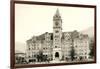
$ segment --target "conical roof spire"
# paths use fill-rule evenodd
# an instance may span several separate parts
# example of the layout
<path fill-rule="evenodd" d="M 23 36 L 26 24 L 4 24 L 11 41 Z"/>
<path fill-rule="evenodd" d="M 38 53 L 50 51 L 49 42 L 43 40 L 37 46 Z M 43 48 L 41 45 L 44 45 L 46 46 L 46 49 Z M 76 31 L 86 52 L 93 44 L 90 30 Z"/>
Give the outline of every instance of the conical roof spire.
<path fill-rule="evenodd" d="M 54 18 L 61 18 L 59 11 L 58 7 L 54 16 Z"/>
<path fill-rule="evenodd" d="M 57 7 L 56 14 L 56 15 L 60 15 L 59 10 Z"/>

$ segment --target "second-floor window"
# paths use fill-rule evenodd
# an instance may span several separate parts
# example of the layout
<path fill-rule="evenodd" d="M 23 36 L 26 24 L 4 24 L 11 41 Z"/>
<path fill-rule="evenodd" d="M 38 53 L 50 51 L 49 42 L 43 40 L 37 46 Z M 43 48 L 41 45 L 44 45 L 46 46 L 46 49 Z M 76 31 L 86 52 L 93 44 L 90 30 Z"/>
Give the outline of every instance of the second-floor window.
<path fill-rule="evenodd" d="M 30 48 L 29 49 L 30 51 Z"/>

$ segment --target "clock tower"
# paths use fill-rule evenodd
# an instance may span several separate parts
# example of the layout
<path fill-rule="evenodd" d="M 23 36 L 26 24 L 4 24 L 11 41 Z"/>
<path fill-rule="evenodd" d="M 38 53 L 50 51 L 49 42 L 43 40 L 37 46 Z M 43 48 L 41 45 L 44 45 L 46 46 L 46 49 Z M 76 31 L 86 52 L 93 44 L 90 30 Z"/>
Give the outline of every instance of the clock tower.
<path fill-rule="evenodd" d="M 57 8 L 55 15 L 53 17 L 53 60 L 61 60 L 62 58 L 62 52 L 61 48 L 62 48 L 61 42 L 62 32 L 62 20 L 58 9 Z"/>

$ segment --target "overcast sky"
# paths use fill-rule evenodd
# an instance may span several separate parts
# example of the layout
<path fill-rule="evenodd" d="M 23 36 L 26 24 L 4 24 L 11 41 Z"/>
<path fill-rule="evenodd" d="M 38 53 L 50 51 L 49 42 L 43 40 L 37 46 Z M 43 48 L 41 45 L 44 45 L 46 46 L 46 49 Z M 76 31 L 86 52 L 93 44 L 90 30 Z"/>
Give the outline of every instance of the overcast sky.
<path fill-rule="evenodd" d="M 86 8 L 70 7 L 66 7 L 50 6 L 37 5 L 21 4 L 16 4 L 15 7 L 15 42 L 20 42 L 25 43 L 25 41 L 32 37 L 34 35 L 39 35 L 46 32 L 53 32 L 53 17 L 56 12 L 57 8 L 58 8 L 63 21 L 62 26 L 63 30 L 61 31 L 67 31 L 65 32 L 70 31 L 76 30 L 80 31 L 88 28 L 92 26 L 94 26 L 94 9 L 92 8 Z"/>

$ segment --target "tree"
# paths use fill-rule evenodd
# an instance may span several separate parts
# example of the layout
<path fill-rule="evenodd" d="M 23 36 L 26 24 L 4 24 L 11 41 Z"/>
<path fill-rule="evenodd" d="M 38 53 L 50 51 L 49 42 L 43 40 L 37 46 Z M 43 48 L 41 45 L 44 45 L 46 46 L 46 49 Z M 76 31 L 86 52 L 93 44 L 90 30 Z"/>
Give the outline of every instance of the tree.
<path fill-rule="evenodd" d="M 41 50 L 39 53 L 40 60 L 42 63 L 43 59 L 43 52 Z"/>
<path fill-rule="evenodd" d="M 90 47 L 90 53 L 89 54 L 92 59 L 94 55 L 94 47 L 93 49 L 94 45 L 94 41 L 92 39 L 89 45 Z"/>
<path fill-rule="evenodd" d="M 48 59 L 47 60 L 47 55 L 44 55 L 43 57 L 43 61 L 47 61 Z"/>
<path fill-rule="evenodd" d="M 71 48 L 70 55 L 72 62 L 75 58 L 75 50 L 73 46 Z"/>
<path fill-rule="evenodd" d="M 77 30 L 76 30 L 72 32 L 71 35 L 72 44 L 70 45 L 72 45 L 70 53 L 71 60 L 73 61 L 75 58 L 76 52 L 75 54 L 74 43 L 75 38 L 78 38 L 79 36 L 79 32 L 78 34 Z"/>
<path fill-rule="evenodd" d="M 41 61 L 42 63 L 43 59 L 43 52 L 41 51 L 40 50 L 37 56 L 38 63 L 39 62 Z"/>
<path fill-rule="evenodd" d="M 36 57 L 38 62 L 39 62 L 39 55 L 36 56 L 38 57 Z"/>

